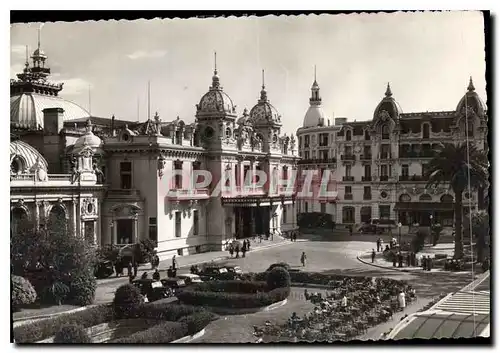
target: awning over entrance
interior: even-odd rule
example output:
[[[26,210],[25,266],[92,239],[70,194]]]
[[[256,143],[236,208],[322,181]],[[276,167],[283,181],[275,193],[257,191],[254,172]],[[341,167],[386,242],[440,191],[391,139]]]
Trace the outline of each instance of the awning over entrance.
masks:
[[[454,203],[431,202],[397,202],[394,209],[396,211],[428,211],[426,212],[433,211],[453,211]]]

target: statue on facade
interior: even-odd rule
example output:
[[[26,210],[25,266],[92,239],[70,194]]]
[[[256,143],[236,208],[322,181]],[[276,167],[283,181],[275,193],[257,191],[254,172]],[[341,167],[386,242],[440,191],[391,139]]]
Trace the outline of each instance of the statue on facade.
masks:
[[[76,156],[72,156],[72,157],[70,160],[70,165],[71,183],[73,184],[77,179],[79,175],[78,166],[78,162]]]
[[[104,174],[100,168],[98,167],[96,163],[94,163],[93,166],[94,173],[96,174],[97,180],[98,183],[101,184],[105,182],[105,178]]]

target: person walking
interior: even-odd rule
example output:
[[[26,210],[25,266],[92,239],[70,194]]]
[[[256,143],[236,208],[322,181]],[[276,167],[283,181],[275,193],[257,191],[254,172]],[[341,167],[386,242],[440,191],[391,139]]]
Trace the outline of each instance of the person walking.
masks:
[[[154,271],[152,278],[154,279],[152,280],[159,281],[160,279],[160,274],[158,270],[159,269],[155,269],[155,273]]]
[[[239,254],[240,250],[239,244],[236,244],[235,250],[236,254],[236,258],[239,258]]]
[[[402,291],[400,291],[399,295],[398,293],[398,298],[399,308],[402,310],[404,310],[406,306],[405,293]]]
[[[246,241],[243,241],[242,250],[242,256],[244,259],[247,249]]]
[[[433,263],[432,264],[432,259],[429,255],[427,258],[427,271],[431,271]]]
[[[127,262],[127,274],[128,276],[132,276],[132,264],[130,259],[128,259]]]
[[[393,267],[396,267],[397,263],[397,253],[396,255],[393,251],[392,253],[393,265]]]
[[[421,262],[421,263],[423,271],[426,271],[427,269],[427,259],[425,255],[423,257],[422,255]]]
[[[409,251],[406,255],[406,259],[407,267],[410,267],[411,265],[411,256]]]
[[[373,248],[372,251],[371,256],[372,262],[373,264],[375,259],[376,253],[374,249]]]
[[[403,267],[403,256],[401,252],[398,252],[398,267],[401,268]]]
[[[232,259],[234,252],[234,247],[232,243],[230,244],[229,245],[229,252]]]
[[[247,252],[250,251],[250,240],[248,239],[246,240],[247,246]]]
[[[176,256],[175,254],[172,258],[172,269],[174,272],[177,268],[177,263]]]
[[[303,267],[307,266],[306,265],[307,258],[305,252],[302,252],[302,254],[300,260]]]
[[[376,243],[377,247],[377,252],[380,252],[381,248],[381,238],[378,238]]]

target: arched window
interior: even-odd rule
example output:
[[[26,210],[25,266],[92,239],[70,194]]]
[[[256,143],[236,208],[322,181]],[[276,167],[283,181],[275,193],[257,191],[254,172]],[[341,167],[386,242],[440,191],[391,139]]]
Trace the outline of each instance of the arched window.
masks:
[[[351,141],[352,135],[351,131],[349,130],[347,130],[346,133],[346,141]]]
[[[16,174],[22,171],[22,161],[18,158],[20,157],[16,157],[12,160],[11,165],[11,173]]]
[[[432,199],[431,195],[428,194],[424,194],[419,197],[419,201],[432,201]]]
[[[361,222],[364,223],[369,223],[371,220],[372,207],[370,206],[363,206],[362,208],[361,206],[360,214]]]
[[[28,215],[25,209],[24,209],[20,207],[15,207],[11,212],[11,230],[12,234],[16,234],[17,233],[24,227],[28,226]]]
[[[48,219],[48,223],[47,225],[49,230],[54,232],[59,231],[66,231],[67,227],[67,224],[66,213],[63,207],[59,205],[56,205],[51,208]]]
[[[424,123],[426,124],[423,124],[423,137],[424,139],[428,139],[430,136],[430,128],[428,123]]]
[[[448,194],[446,194],[442,196],[440,200],[443,203],[453,203],[454,198],[452,198],[454,197]]]
[[[390,137],[390,133],[389,126],[387,124],[383,124],[385,125],[382,125],[382,130],[381,128],[382,134],[382,139],[389,139]]]
[[[399,197],[399,201],[402,202],[410,202],[411,200],[411,196],[408,194],[403,194]]]
[[[354,214],[355,210],[354,207],[350,206],[346,206],[342,208],[342,223],[346,224],[353,223],[354,223]]]

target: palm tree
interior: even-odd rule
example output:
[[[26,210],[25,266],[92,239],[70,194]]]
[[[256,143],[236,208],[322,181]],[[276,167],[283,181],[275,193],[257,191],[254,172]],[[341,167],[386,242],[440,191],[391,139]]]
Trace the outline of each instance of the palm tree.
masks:
[[[462,221],[462,195],[469,188],[469,183],[472,190],[476,190],[481,187],[486,187],[488,180],[488,161],[486,153],[477,149],[474,144],[469,143],[469,149],[466,142],[458,145],[448,143],[438,147],[437,153],[428,165],[427,174],[428,180],[427,187],[443,184],[449,184],[449,188],[452,189],[455,195],[454,209],[455,223],[455,241],[454,258],[463,258]]]

